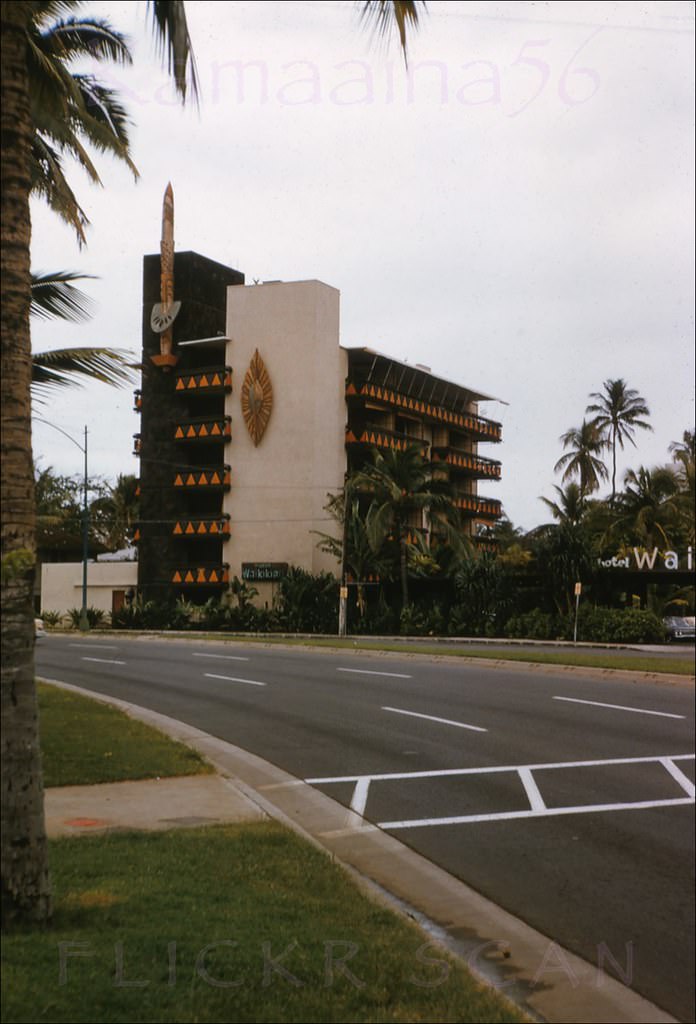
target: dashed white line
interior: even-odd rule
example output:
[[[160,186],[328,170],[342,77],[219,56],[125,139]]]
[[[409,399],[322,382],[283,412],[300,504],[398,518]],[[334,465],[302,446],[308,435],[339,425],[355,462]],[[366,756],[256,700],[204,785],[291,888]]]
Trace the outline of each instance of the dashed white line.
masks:
[[[102,663],[106,664],[125,665],[127,662],[120,660],[99,658],[83,656],[81,660],[85,660],[85,661]]]
[[[231,677],[208,673],[204,673],[205,677],[220,680],[236,682],[251,685],[265,687],[267,684],[263,682],[247,679],[235,677]]]
[[[452,726],[479,732],[487,732],[487,729],[473,725],[446,719],[434,716],[396,708],[383,705],[382,710],[403,715],[419,718],[438,723]]]
[[[411,675],[407,674],[370,670],[346,668],[337,668],[338,673],[339,672],[373,675],[407,679],[412,679]]]
[[[625,706],[561,696],[554,696],[553,699],[563,701],[576,703],[630,712],[639,713],[675,719],[684,719],[685,716],[676,714]]]
[[[194,652],[192,656],[196,657],[209,658],[226,660],[249,661],[250,657],[207,653],[198,653]]]
[[[89,643],[79,643],[71,642],[67,646],[85,649],[98,650],[100,649],[105,650],[118,650],[117,645],[105,645]]]

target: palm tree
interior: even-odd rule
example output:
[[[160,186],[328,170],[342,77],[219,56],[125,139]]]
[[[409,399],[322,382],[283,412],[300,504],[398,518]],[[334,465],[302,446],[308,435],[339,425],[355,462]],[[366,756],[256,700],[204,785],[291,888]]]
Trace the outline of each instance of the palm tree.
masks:
[[[39,15],[56,16],[77,5],[65,0],[2,0],[0,7],[0,120],[2,139],[0,270],[3,282],[1,321],[2,354],[0,404],[2,411],[2,503],[2,711],[4,739],[1,788],[2,878],[2,909],[5,920],[46,920],[50,914],[50,891],[48,877],[33,662],[33,585],[35,569],[35,522],[31,432],[31,351],[29,317],[31,298],[30,246],[31,232],[29,197],[36,180],[35,150],[37,103],[32,103],[32,35]],[[149,5],[155,35],[182,102],[198,93],[195,63],[182,0],[152,0]],[[53,90],[51,124],[45,127],[49,141],[51,125],[56,131],[55,142],[62,149],[55,122],[62,116],[67,125],[71,116],[90,113],[85,95],[61,73],[61,53],[34,54],[50,72]],[[384,35],[393,20],[404,45],[407,24],[417,25],[419,2],[373,0],[363,8]],[[102,60],[108,47],[105,42],[93,55]],[[97,93],[96,106],[106,105],[106,93]]]
[[[578,477],[582,494],[586,495],[599,489],[600,480],[608,479],[608,470],[599,455],[607,446],[595,424],[583,420],[581,427],[569,429],[560,439],[564,447],[569,449],[557,462],[554,467],[554,473],[563,470],[562,482],[566,482],[574,477]]]
[[[613,508],[616,496],[616,454],[617,444],[623,450],[627,440],[635,446],[634,434],[636,429],[653,430],[652,426],[643,418],[651,414],[645,401],[636,390],[628,387],[624,379],[620,378],[615,380],[610,379],[604,382],[604,392],[589,394],[595,402],[587,406],[586,412],[595,414],[591,424],[598,430],[612,451],[612,490],[610,502]]]
[[[571,482],[564,488],[553,486],[559,499],[555,502],[542,496],[541,499],[550,511],[557,522],[562,525],[578,525],[586,514],[587,506],[581,487],[576,482]]]
[[[368,531],[368,538],[373,551],[379,551],[388,536],[393,535],[399,546],[400,575],[403,607],[408,604],[408,556],[409,534],[419,531],[424,512],[431,523],[440,519],[445,520],[454,513],[454,505],[450,493],[448,481],[434,475],[431,463],[423,457],[420,444],[416,443],[401,451],[390,449],[383,453],[373,448],[373,465],[352,474],[348,481],[348,493],[364,495],[371,499],[371,509],[365,520]]]
[[[132,383],[133,379],[128,353],[119,349],[91,347],[78,347],[32,354],[32,388],[35,401],[40,401],[39,396],[44,389],[75,384],[83,377],[116,386]],[[32,292],[31,315],[47,319],[60,319],[80,324],[91,317],[90,299],[71,282],[91,276],[70,272],[61,271],[41,275],[32,273]]]
[[[68,3],[45,3],[4,0],[0,7],[2,172],[0,269],[3,281],[3,300],[1,308],[2,508],[2,719],[3,745],[0,830],[2,834],[2,908],[4,920],[46,921],[50,915],[50,888],[48,874],[33,657],[33,586],[36,562],[34,492],[31,441],[31,351],[29,321],[31,297],[29,197],[34,179],[33,146],[36,135],[32,111],[32,35],[36,18],[42,12],[65,11]],[[152,4],[156,31],[169,58],[178,92],[184,98],[192,57],[182,2]],[[58,67],[53,70],[54,101],[61,101],[64,120],[68,123],[76,96]],[[58,54],[44,60],[47,68],[61,59]]]
[[[661,467],[651,470],[641,466],[637,471],[629,469],[624,478],[624,490],[618,497],[615,529],[629,541],[650,548],[656,547],[669,548],[672,543],[671,534],[678,522],[678,486],[675,472],[669,467]]]

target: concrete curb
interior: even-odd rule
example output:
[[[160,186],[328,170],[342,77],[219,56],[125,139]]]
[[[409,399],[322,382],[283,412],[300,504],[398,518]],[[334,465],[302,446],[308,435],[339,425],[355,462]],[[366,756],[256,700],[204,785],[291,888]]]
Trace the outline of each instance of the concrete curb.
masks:
[[[430,936],[464,959],[471,971],[535,1018],[561,1024],[661,1024],[677,1020],[581,957],[563,948],[353,812],[302,781],[253,754],[167,716],[57,680],[45,679],[49,683],[116,707],[193,748],[207,758],[253,806],[290,827],[337,859],[361,880],[363,886],[396,909],[417,921]]]

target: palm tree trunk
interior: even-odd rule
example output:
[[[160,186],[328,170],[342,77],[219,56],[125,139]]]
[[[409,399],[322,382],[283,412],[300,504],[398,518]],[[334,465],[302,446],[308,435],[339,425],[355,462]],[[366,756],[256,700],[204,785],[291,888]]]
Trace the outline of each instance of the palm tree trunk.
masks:
[[[29,146],[32,132],[26,60],[26,27],[32,5],[4,0],[1,5],[2,37],[1,49],[2,203],[1,269],[3,282],[1,395],[2,401],[2,571],[1,594],[2,616],[2,667],[1,700],[2,729],[1,838],[2,905],[4,920],[45,921],[51,913],[33,654],[34,637],[33,590],[35,568],[34,491],[31,445],[31,360],[29,322],[30,286]]]
[[[404,533],[405,527],[399,522],[397,527],[398,533],[400,553],[400,571],[402,598],[402,610],[407,607],[409,602],[408,585],[407,541]]]
[[[610,504],[613,509],[615,503],[616,489],[616,451],[617,435],[615,427],[612,434],[612,491]]]

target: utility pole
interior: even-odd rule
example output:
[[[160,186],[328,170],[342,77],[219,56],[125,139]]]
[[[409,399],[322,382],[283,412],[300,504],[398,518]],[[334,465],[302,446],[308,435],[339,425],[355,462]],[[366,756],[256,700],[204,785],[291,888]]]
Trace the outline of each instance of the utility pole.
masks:
[[[77,446],[84,456],[83,502],[82,523],[82,595],[79,625],[80,630],[84,632],[90,630],[87,612],[88,560],[89,544],[89,520],[88,497],[88,427],[84,426],[84,446],[62,428],[38,416],[33,416],[35,420],[51,427],[61,433]]]

